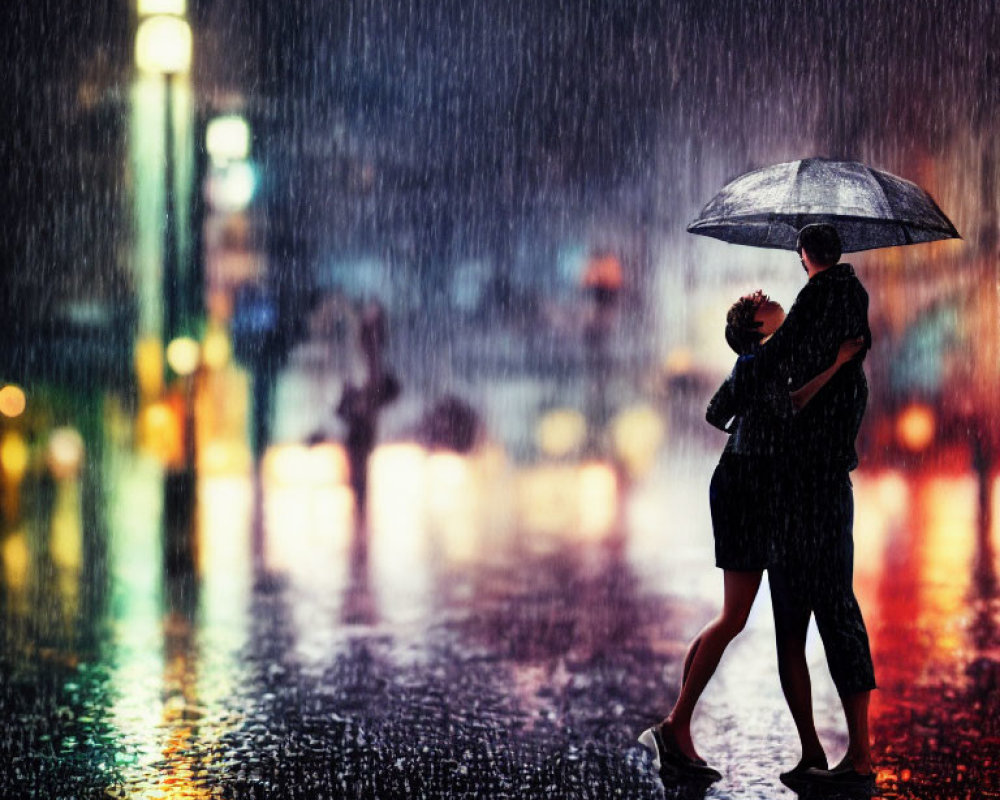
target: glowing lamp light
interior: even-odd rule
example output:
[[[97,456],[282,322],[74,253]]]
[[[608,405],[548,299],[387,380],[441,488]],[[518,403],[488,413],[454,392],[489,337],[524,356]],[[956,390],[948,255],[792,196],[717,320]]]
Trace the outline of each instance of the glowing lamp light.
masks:
[[[186,0],[138,0],[137,8],[138,14],[141,17],[164,14],[182,16],[186,14]]]
[[[684,374],[690,372],[694,366],[695,360],[693,353],[688,349],[684,347],[677,347],[670,351],[663,362],[663,369],[666,374],[671,375]]]
[[[23,531],[16,531],[3,541],[0,545],[0,557],[7,586],[16,591],[24,589],[28,582],[31,556],[26,537]]]
[[[201,348],[197,341],[189,337],[178,337],[169,343],[166,350],[166,357],[168,365],[177,375],[184,376],[190,375],[197,369],[201,355]]]
[[[919,452],[925,450],[933,441],[935,434],[935,417],[932,409],[922,404],[912,404],[904,409],[897,418],[896,429],[896,434],[899,441],[904,447],[912,452]]]
[[[555,409],[547,413],[539,420],[536,430],[536,443],[543,454],[553,458],[565,457],[578,450],[583,444],[586,436],[587,428],[585,417],[578,411],[571,409]]]
[[[308,451],[308,462],[312,481],[324,485],[342,485],[347,483],[349,479],[349,464],[346,452],[342,445],[332,443],[323,443],[311,446]]]
[[[137,341],[134,351],[134,362],[138,384],[143,397],[148,398],[158,397],[162,390],[164,359],[162,344],[159,339],[154,337],[145,337]]]
[[[207,191],[209,201],[214,208],[223,211],[237,212],[245,209],[253,198],[257,184],[257,177],[252,165],[244,161],[227,163],[224,167],[214,169],[209,179]]]
[[[26,407],[26,396],[23,390],[18,386],[12,384],[8,384],[0,388],[0,414],[11,418],[20,416],[24,411]]]
[[[654,462],[664,438],[665,427],[659,413],[645,404],[621,411],[612,422],[612,436],[617,454],[632,476],[637,477],[646,473]]]
[[[590,462],[582,465],[579,471],[580,532],[583,536],[598,537],[609,532],[613,527],[616,519],[618,498],[617,481],[613,467],[609,464],[601,462]]]
[[[349,467],[346,453],[341,445],[333,443],[323,443],[308,447],[301,444],[287,443],[271,446],[265,456],[264,465],[264,473],[269,485],[307,487],[343,485],[349,480]]]
[[[248,158],[250,150],[250,129],[248,123],[243,117],[236,115],[229,115],[214,118],[208,123],[206,131],[206,149],[214,163],[222,164],[231,161],[240,161]]]
[[[140,416],[140,429],[144,449],[165,464],[175,464],[180,461],[183,450],[181,422],[174,410],[167,403],[154,403],[145,408]]]
[[[135,52],[137,65],[141,71],[152,74],[178,74],[188,72],[191,64],[192,50],[192,36],[190,27],[185,20],[177,16],[158,15],[146,18],[139,26],[136,36]]]
[[[623,271],[619,260],[613,254],[601,254],[591,259],[582,278],[584,288],[598,288],[616,290],[620,289],[623,283]]]
[[[202,357],[205,365],[214,370],[220,369],[228,363],[231,355],[231,345],[225,331],[217,328],[207,332],[202,345]]]
[[[53,476],[58,479],[71,478],[77,475],[83,462],[85,447],[83,439],[75,429],[67,427],[62,427],[54,429],[49,437],[46,455],[46,461]]]
[[[29,449],[23,437],[15,432],[10,432],[5,435],[0,443],[0,465],[11,482],[18,483],[26,471],[29,460]]]

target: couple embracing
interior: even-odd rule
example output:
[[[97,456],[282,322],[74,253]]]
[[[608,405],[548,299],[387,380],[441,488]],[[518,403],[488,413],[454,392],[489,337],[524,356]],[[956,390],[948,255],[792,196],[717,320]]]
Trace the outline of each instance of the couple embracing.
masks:
[[[697,635],[686,654],[678,699],[663,721],[642,733],[639,741],[654,752],[654,763],[664,777],[712,781],[722,776],[699,756],[691,736],[691,719],[696,703],[716,669],[727,645],[744,627],[765,568],[768,572],[775,623],[779,679],[801,742],[801,760],[780,778],[792,788],[810,784],[845,789],[869,789],[874,786],[868,725],[869,697],[876,685],[865,624],[853,590],[853,493],[849,474],[857,465],[855,442],[869,392],[861,363],[872,341],[867,319],[868,295],[849,264],[840,263],[841,241],[834,226],[816,223],[800,230],[796,248],[809,279],[787,314],[760,291],[737,300],[727,314],[726,339],[738,355],[734,369],[709,403],[707,421],[731,434],[709,487],[717,566],[725,571],[723,611]],[[814,614],[832,678],[842,702],[849,736],[848,751],[839,764],[830,768],[813,720],[810,677],[805,652],[808,624]]]

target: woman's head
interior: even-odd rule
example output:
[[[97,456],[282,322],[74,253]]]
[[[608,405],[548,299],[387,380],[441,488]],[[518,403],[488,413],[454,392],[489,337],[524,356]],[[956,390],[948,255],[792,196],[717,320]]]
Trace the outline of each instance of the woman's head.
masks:
[[[743,296],[732,305],[727,313],[725,334],[727,343],[737,354],[742,355],[750,352],[752,348],[773,334],[784,320],[784,312],[780,304],[772,300],[760,289]]]

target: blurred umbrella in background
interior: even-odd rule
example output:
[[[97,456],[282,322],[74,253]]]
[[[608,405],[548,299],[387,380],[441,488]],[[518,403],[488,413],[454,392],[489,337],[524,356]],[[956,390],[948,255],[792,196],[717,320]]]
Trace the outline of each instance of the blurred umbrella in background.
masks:
[[[927,192],[914,183],[855,161],[840,161],[821,158],[808,158],[774,165],[746,173],[728,183],[714,196],[687,230],[692,233],[712,237],[726,242],[768,248],[794,250],[798,231],[807,224],[824,222],[836,225],[845,253],[962,237]]]

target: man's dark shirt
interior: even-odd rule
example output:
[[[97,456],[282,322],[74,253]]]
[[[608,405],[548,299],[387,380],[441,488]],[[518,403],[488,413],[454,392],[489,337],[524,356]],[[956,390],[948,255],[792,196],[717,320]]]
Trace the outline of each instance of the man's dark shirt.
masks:
[[[862,365],[863,356],[871,346],[871,333],[867,319],[868,295],[849,264],[841,263],[828,268],[812,277],[799,293],[785,320],[773,336],[756,353],[749,368],[754,380],[767,381],[786,374],[790,390],[797,389],[834,362],[840,345],[847,339],[863,336],[865,348],[861,355],[841,367],[807,405],[793,418],[789,430],[789,449],[801,466],[839,471],[854,469],[858,463],[855,441],[867,403],[868,388]]]

